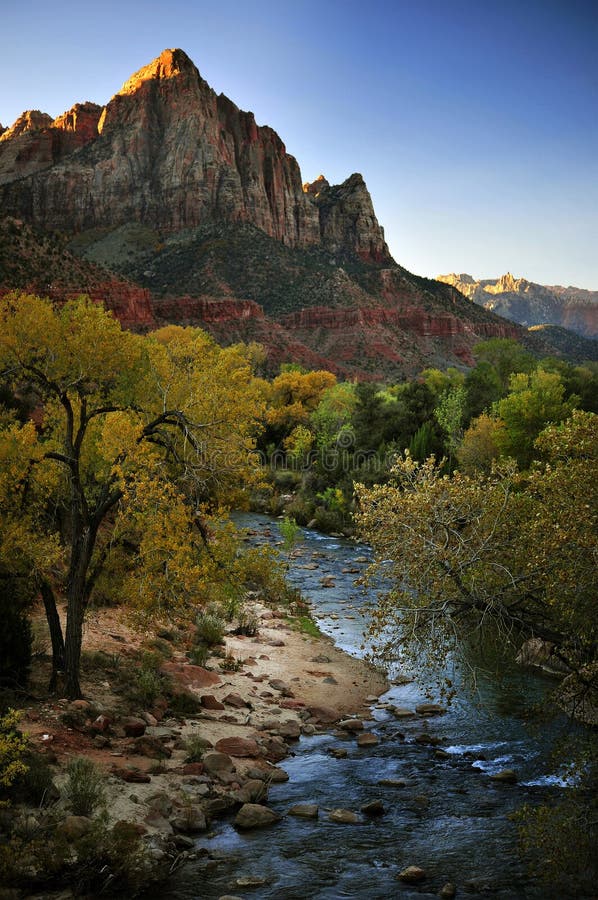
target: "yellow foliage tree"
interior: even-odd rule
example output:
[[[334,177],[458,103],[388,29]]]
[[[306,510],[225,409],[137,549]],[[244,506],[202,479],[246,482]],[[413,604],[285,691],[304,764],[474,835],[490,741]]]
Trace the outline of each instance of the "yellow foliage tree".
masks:
[[[127,565],[153,568],[159,547],[163,567],[171,566],[181,578],[192,569],[199,545],[206,537],[202,524],[202,508],[234,499],[255,472],[254,441],[263,413],[262,394],[252,374],[250,355],[242,346],[221,349],[199,329],[169,327],[145,338],[126,332],[103,308],[82,297],[58,309],[35,296],[11,294],[0,300],[0,370],[18,392],[25,385],[35,392],[43,411],[43,426],[37,433],[27,425],[20,436],[32,444],[24,457],[29,475],[21,480],[25,491],[34,480],[53,489],[55,517],[47,523],[49,535],[59,534],[65,558],[64,591],[67,602],[65,657],[66,690],[68,697],[80,697],[80,657],[84,615],[101,575],[115,560],[136,526],[139,543],[126,559]]]

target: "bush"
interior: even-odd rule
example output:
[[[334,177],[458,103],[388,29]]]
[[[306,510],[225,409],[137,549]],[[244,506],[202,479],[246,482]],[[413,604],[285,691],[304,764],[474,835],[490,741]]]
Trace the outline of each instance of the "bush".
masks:
[[[162,679],[159,674],[155,670],[147,668],[143,668],[136,673],[133,691],[136,699],[144,705],[151,705],[163,692],[164,687]]]
[[[91,760],[80,757],[72,760],[67,767],[67,780],[64,787],[64,794],[70,805],[74,815],[85,816],[90,816],[100,807],[104,805],[105,799],[105,792],[104,777]]]
[[[3,805],[2,798],[14,784],[27,773],[27,766],[24,759],[27,749],[27,740],[18,729],[19,715],[15,710],[9,710],[7,714],[0,718],[0,805]]]
[[[211,748],[210,743],[199,735],[192,735],[185,741],[185,748],[187,752],[186,761],[189,763],[201,761],[205,752]]]
[[[326,533],[339,532],[344,528],[344,523],[343,516],[339,512],[330,510],[321,506],[316,509],[314,516],[315,522],[315,528],[319,531]]]
[[[198,613],[196,620],[197,632],[199,640],[208,645],[219,644],[223,642],[225,630],[225,623],[222,617],[212,612],[207,611]]]
[[[182,691],[171,696],[168,703],[168,712],[171,716],[183,718],[187,716],[191,716],[196,714],[202,709],[200,700],[197,696],[186,691]]]
[[[296,523],[301,526],[306,526],[313,518],[315,507],[314,503],[301,497],[297,497],[285,506],[285,511],[286,515],[295,520]]]
[[[237,618],[237,627],[234,633],[237,635],[242,635],[250,637],[253,637],[257,635],[259,628],[259,621],[256,615],[252,612],[245,610],[241,610]]]
[[[300,533],[300,529],[295,520],[291,518],[287,515],[279,525],[279,529],[283,538],[283,545],[285,550],[290,550],[294,545]]]
[[[193,647],[187,652],[187,656],[191,663],[198,666],[205,667],[210,655],[210,649],[208,645],[202,642],[197,644],[197,646]]]

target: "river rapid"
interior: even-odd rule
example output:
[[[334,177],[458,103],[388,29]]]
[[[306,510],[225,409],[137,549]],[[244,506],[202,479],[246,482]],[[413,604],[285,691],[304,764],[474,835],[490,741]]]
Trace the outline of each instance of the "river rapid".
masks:
[[[550,753],[556,731],[567,726],[559,719],[536,730],[528,720],[529,706],[545,694],[552,682],[521,670],[514,670],[500,682],[490,676],[479,676],[475,694],[461,689],[444,716],[398,720],[385,706],[410,707],[427,700],[426,685],[412,681],[396,684],[372,706],[370,729],[380,737],[378,746],[361,748],[332,734],[303,737],[295,746],[294,755],[282,763],[291,778],[270,790],[269,805],[282,814],[296,803],[315,803],[321,808],[318,821],[286,817],[272,828],[239,834],[228,822],[218,822],[213,836],[197,841],[210,854],[179,872],[166,895],[174,900],[208,900],[227,896],[290,900],[364,898],[368,900],[436,896],[446,881],[457,884],[457,896],[507,898],[550,898],[546,888],[531,881],[518,855],[516,826],[508,817],[525,803],[538,803],[567,789],[563,774],[556,771]],[[312,604],[313,616],[323,633],[330,635],[339,647],[359,657],[367,618],[365,610],[374,597],[355,584],[358,574],[367,568],[370,552],[361,545],[303,529],[289,561],[289,578]],[[358,825],[340,825],[329,821],[325,810],[339,807],[355,810],[374,798],[383,801],[385,814]],[[276,520],[256,514],[235,514],[236,523],[250,530],[252,544],[280,542]],[[422,885],[410,886],[396,880],[399,872],[410,864],[423,867],[428,875]],[[517,784],[496,783],[489,776],[506,768],[517,771]],[[235,884],[243,876],[265,881],[249,889]],[[335,759],[326,751],[339,745],[348,751],[346,759]],[[441,755],[434,745],[419,742],[425,733],[440,741]],[[322,587],[323,577],[332,576],[334,587]]]

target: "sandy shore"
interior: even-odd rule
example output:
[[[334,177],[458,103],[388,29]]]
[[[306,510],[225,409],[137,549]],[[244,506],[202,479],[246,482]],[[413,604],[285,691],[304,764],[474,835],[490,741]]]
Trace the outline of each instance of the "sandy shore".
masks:
[[[287,780],[283,762],[301,736],[336,727],[338,720],[369,717],[369,705],[388,687],[385,678],[366,663],[337,649],[329,638],[308,636],[300,630],[298,621],[258,604],[254,605],[260,628],[255,638],[226,634],[224,652],[238,662],[238,671],[223,671],[220,657],[210,657],[205,668],[191,665],[183,650],[173,646],[173,656],[163,667],[173,682],[202,701],[201,709],[186,718],[170,718],[157,708],[133,710],[136,723],[113,712],[118,704],[109,681],[82,681],[86,701],[56,701],[26,709],[22,724],[36,746],[47,747],[59,765],[58,785],[64,777],[64,767],[72,756],[87,756],[107,773],[107,809],[111,822],[122,820],[136,823],[157,856],[169,839],[179,848],[192,846],[188,836],[204,831],[215,816],[238,810],[242,803],[267,803],[267,787],[274,781]],[[133,633],[114,611],[104,610],[88,620],[83,645],[88,649],[134,653],[142,637]],[[189,738],[206,741],[206,751],[201,762],[187,763]],[[82,728],[64,726],[64,713],[74,709],[86,720]],[[94,728],[99,714],[108,719],[104,732]],[[156,746],[164,753],[152,752]]]

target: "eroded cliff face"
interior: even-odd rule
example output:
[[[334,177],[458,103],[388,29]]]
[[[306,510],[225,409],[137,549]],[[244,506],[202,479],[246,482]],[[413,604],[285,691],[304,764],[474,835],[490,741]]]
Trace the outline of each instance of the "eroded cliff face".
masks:
[[[169,233],[217,221],[249,222],[290,247],[324,243],[337,251],[355,252],[370,260],[390,258],[363,179],[355,174],[342,185],[328,189],[326,199],[303,191],[299,166],[275,131],[266,126],[258,126],[252,113],[242,111],[223,94],[217,96],[182,50],[167,50],[131,77],[103,109],[91,104],[78,105],[54,121],[42,113],[26,113],[0,137],[0,197],[4,211],[44,228],[85,230],[139,221]]]
[[[586,337],[598,337],[598,293],[572,287],[544,286],[507,273],[497,279],[477,280],[467,273],[436,276],[439,281],[456,287],[461,293],[478,304],[503,316],[528,327],[547,324],[562,326]]]
[[[0,184],[12,182],[54,165],[97,137],[98,133],[98,124],[103,108],[90,102],[76,105],[54,120],[48,115],[37,110],[25,111],[11,127],[0,132]]]

